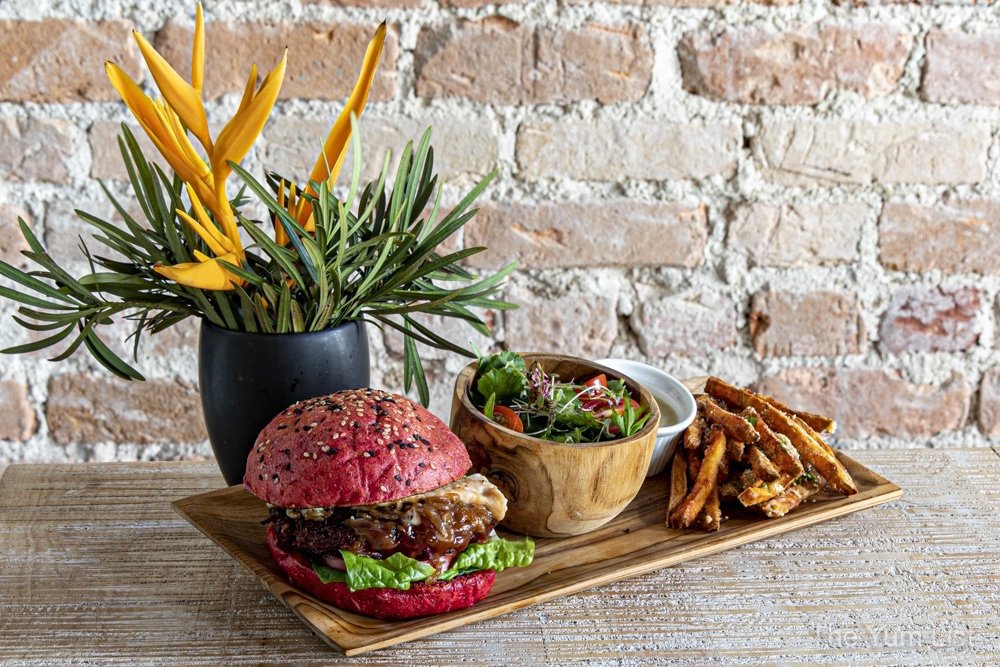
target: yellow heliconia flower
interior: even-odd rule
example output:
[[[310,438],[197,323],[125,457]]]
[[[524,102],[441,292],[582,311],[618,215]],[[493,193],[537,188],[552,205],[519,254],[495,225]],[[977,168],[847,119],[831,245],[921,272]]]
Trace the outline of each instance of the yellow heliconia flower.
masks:
[[[179,209],[178,214],[206,242],[216,259],[195,251],[196,262],[154,267],[157,272],[184,285],[205,289],[231,289],[242,281],[227,271],[218,260],[222,259],[238,265],[245,257],[234,213],[226,193],[226,182],[232,170],[228,162],[241,162],[259,135],[277,99],[287,64],[287,49],[276,67],[257,85],[257,67],[252,67],[239,108],[214,141],[210,134],[202,96],[205,45],[203,14],[200,2],[197,6],[192,59],[191,83],[184,80],[141,34],[132,32],[162,98],[155,101],[145,94],[133,80],[113,63],[105,63],[108,77],[144,130],[171,167],[185,183],[197,220]],[[200,155],[187,136],[189,130],[202,146],[207,160]],[[207,216],[205,206],[210,210],[215,223]]]
[[[216,257],[212,258],[196,250],[192,252],[198,261],[169,265],[158,264],[153,267],[156,272],[180,284],[203,289],[220,290],[230,290],[241,284],[242,280],[227,270],[220,260],[240,266],[245,258],[245,253],[235,227],[232,230],[232,236],[227,232],[219,229],[211,219],[192,188],[188,184],[187,191],[195,214],[194,218],[181,208],[176,211],[179,216],[206,244]]]
[[[241,284],[242,280],[228,272],[219,260],[223,260],[236,265],[240,264],[240,258],[234,253],[221,256],[217,258],[210,258],[195,249],[194,253],[199,262],[180,263],[172,266],[164,265],[159,265],[153,268],[158,273],[180,284],[200,289],[226,291],[234,289]]]
[[[226,192],[226,182],[232,170],[229,164],[241,162],[259,135],[277,99],[287,64],[287,49],[275,68],[257,85],[257,66],[252,66],[238,110],[213,141],[201,93],[204,80],[205,37],[202,5],[198,2],[192,51],[191,82],[186,81],[137,30],[133,34],[162,99],[155,100],[146,95],[132,79],[113,63],[105,63],[108,77],[144,130],[171,167],[185,183],[194,214],[178,209],[177,214],[205,243],[215,258],[194,250],[195,262],[153,267],[157,272],[181,284],[203,289],[226,290],[241,284],[241,280],[222,265],[222,260],[238,265],[246,258],[235,216]],[[348,100],[329,133],[310,177],[310,181],[334,183],[344,161],[351,134],[350,114],[360,117],[365,107],[387,34],[386,25],[383,21],[368,45],[361,72]],[[306,195],[316,194],[310,184],[301,190],[283,182],[278,200],[308,232],[315,229],[311,205]],[[275,239],[282,244],[289,242],[285,230],[276,222]],[[204,158],[188,137],[189,131],[204,150]]]
[[[194,188],[204,201],[214,201],[214,183],[209,166],[197,153],[180,124],[180,120],[174,111],[161,101],[154,101],[144,93],[135,82],[116,65],[108,61],[106,68],[109,79],[139,123],[156,147],[179,177]]]
[[[315,195],[311,182],[334,184],[344,161],[352,132],[350,117],[352,113],[359,118],[363,113],[381,56],[387,32],[387,25],[383,22],[378,28],[367,47],[361,71],[350,96],[327,136],[303,194]],[[306,231],[313,231],[315,227],[311,203],[303,196],[296,196],[294,189],[290,191],[287,203],[283,194],[287,184],[282,183],[280,198],[282,205],[293,215]],[[288,239],[284,229],[276,218],[275,223],[275,238],[278,243],[287,245]]]

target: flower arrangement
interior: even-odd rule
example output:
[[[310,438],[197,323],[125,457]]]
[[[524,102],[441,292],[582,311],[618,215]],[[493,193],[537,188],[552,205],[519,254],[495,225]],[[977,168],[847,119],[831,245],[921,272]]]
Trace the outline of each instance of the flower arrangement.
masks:
[[[328,134],[308,180],[303,184],[285,175],[268,172],[262,184],[240,165],[262,130],[279,94],[286,68],[287,53],[259,83],[256,65],[251,68],[239,107],[217,135],[211,136],[202,97],[205,54],[204,24],[201,5],[197,5],[190,81],[179,75],[140,33],[132,32],[161,97],[151,98],[115,64],[106,63],[108,78],[170,168],[172,175],[146,158],[126,124],[118,141],[134,195],[146,221],[136,220],[102,183],[122,222],[117,224],[77,210],[82,219],[95,228],[94,238],[103,251],[81,245],[91,272],[75,278],[55,262],[22,219],[18,223],[29,248],[24,254],[37,268],[26,272],[0,261],[0,274],[16,283],[17,289],[0,286],[0,296],[19,302],[17,323],[44,336],[3,352],[23,353],[69,342],[53,360],[66,359],[82,345],[109,371],[127,380],[143,377],[103,342],[97,330],[121,317],[133,323],[133,360],[143,333],[156,334],[193,315],[230,330],[275,334],[318,331],[357,319],[400,330],[404,336],[404,383],[409,391],[414,382],[425,405],[429,396],[416,342],[472,356],[464,347],[440,336],[413,315],[425,313],[462,319],[484,334],[489,330],[473,309],[513,307],[495,296],[512,265],[484,278],[468,272],[460,262],[485,248],[469,248],[441,255],[436,248],[476,215],[472,204],[496,174],[485,177],[450,211],[443,213],[428,129],[415,147],[408,143],[392,176],[386,154],[378,179],[362,185],[358,119],[363,113],[386,38],[384,22],[368,45],[357,83]],[[354,148],[349,189],[339,197],[334,188],[350,144]],[[245,212],[254,199],[266,208],[269,221],[250,219]],[[234,173],[243,183],[233,198],[226,185]]]

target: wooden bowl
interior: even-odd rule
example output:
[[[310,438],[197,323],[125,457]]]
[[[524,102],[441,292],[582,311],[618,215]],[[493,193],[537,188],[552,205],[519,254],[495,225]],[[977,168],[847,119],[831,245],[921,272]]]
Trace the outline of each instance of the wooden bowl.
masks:
[[[654,448],[659,420],[659,409],[653,397],[636,382],[607,367],[575,357],[549,354],[523,354],[529,369],[538,362],[544,371],[556,374],[563,380],[588,378],[598,373],[623,380],[640,403],[653,413],[641,431],[630,437],[596,444],[562,444],[524,435],[500,425],[487,418],[470,400],[470,389],[478,367],[475,361],[464,368],[456,380],[451,416],[451,429],[467,444],[474,470],[488,477],[508,498],[508,513],[501,524],[508,529],[533,536],[554,537],[577,535],[594,530],[617,516],[637,494],[645,478]]]

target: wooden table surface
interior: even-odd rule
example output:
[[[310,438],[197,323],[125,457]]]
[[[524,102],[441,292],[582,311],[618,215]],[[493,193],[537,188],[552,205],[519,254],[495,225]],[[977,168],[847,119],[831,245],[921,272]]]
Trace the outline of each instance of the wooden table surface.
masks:
[[[597,664],[710,663],[995,664],[1000,651],[1000,453],[991,449],[861,451],[856,458],[904,488],[904,499],[822,524],[408,644],[348,660],[314,636],[254,578],[174,513],[169,501],[224,485],[212,463],[13,465],[0,479],[0,664],[225,664],[299,662],[386,664]]]

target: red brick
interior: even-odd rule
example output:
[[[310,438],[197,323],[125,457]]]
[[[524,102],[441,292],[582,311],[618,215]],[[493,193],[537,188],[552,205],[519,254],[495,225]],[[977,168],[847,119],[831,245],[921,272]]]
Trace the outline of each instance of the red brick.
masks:
[[[6,174],[11,180],[63,183],[71,179],[72,174],[70,166],[78,139],[78,131],[70,121],[35,118],[19,119],[9,117],[0,119],[0,145],[3,149],[0,153],[0,174]]]
[[[27,250],[28,246],[21,233],[17,219],[22,218],[30,227],[34,227],[32,218],[25,209],[9,205],[0,205],[0,260],[23,268],[29,264],[29,260],[20,254],[22,250]]]
[[[836,265],[855,261],[859,256],[862,225],[866,218],[875,216],[874,208],[864,204],[852,203],[786,204],[780,206],[758,203],[744,205],[735,210],[727,238],[728,246],[746,254],[752,266],[772,266],[791,267]]]
[[[0,405],[4,406],[0,413],[0,440],[23,441],[31,437],[37,429],[37,421],[36,414],[29,401],[27,393],[27,387],[22,383],[11,380],[1,380],[0,385]]]
[[[854,438],[869,436],[927,437],[943,432],[962,429],[967,419],[971,392],[965,377],[955,372],[941,384],[915,384],[904,379],[898,371],[869,369],[842,369],[819,367],[786,369],[766,376],[759,383],[760,390],[796,408],[829,415],[839,421],[838,435]]]
[[[932,29],[927,35],[923,79],[920,95],[924,100],[943,103],[960,103],[994,105],[1000,104],[1000,32],[992,32],[973,34]]]
[[[389,8],[417,8],[423,5],[424,0],[304,0],[304,4],[308,5],[310,4],[327,5],[337,7]]]
[[[461,319],[436,315],[415,314],[416,320],[450,342],[470,350],[474,346],[484,353],[490,352],[495,346],[493,339],[483,335]],[[404,353],[404,339],[401,333],[389,327],[385,327],[384,338],[387,351],[397,357],[402,357]],[[423,360],[436,360],[460,356],[454,352],[417,343],[418,352]],[[492,330],[497,318],[495,311],[475,311]]]
[[[730,299],[714,291],[689,291],[656,299],[644,298],[631,315],[630,324],[638,339],[640,348],[647,357],[660,358],[670,355],[701,357],[733,346],[737,340],[737,331],[735,305]]]
[[[570,30],[520,24],[505,18],[491,17],[479,22],[464,22],[422,30],[418,39],[415,55],[417,73],[416,92],[420,97],[466,97],[486,103],[515,105],[586,100],[596,100],[602,103],[639,100],[645,94],[651,78],[653,55],[645,30],[636,26],[619,27],[592,25]]]
[[[1000,202],[981,200],[967,200],[948,199],[936,206],[901,203],[886,204],[879,222],[880,261],[889,269],[920,272],[939,270],[950,273],[976,273],[991,274],[997,272],[997,258],[1000,254]]]
[[[741,0],[605,0],[606,4],[617,5],[636,5],[656,7],[660,6],[686,8],[709,8],[740,4]],[[754,4],[770,6],[786,6],[798,3],[800,0],[748,0]],[[572,4],[592,4],[594,0],[567,0]]]
[[[58,199],[46,205],[44,221],[46,249],[54,259],[73,274],[88,269],[88,263],[80,247],[81,236],[91,253],[113,259],[123,259],[118,252],[98,243],[94,237],[96,229],[78,216],[75,209],[79,209],[106,221],[119,225],[125,225],[108,200],[100,200]],[[145,220],[136,202],[131,198],[121,203],[141,222]]]
[[[980,387],[978,415],[978,423],[980,431],[988,436],[1000,436],[1000,368],[995,367],[989,369],[984,373]]]
[[[566,178],[619,181],[626,178],[656,180],[696,179],[717,176],[729,178],[735,174],[737,150],[742,146],[742,129],[737,123],[675,123],[647,120],[634,121],[602,120],[561,120],[557,121],[525,121],[518,129],[516,149],[519,176],[530,181],[552,178]]]
[[[799,293],[774,291],[757,293],[752,300],[749,325],[755,351],[762,356],[807,356],[857,354],[865,351],[867,340],[859,306],[856,295],[848,292],[818,291]]]
[[[536,204],[502,203],[485,203],[465,231],[465,247],[482,246],[493,249],[472,257],[469,264],[479,267],[497,267],[516,259],[523,269],[566,267],[626,266],[665,266],[694,267],[701,262],[708,231],[706,206],[699,204],[664,203],[644,203],[621,199],[601,202],[545,202]]]
[[[973,348],[978,342],[980,330],[977,320],[981,307],[981,295],[979,289],[967,288],[948,290],[936,288],[928,290],[916,289],[904,289],[894,296],[882,318],[879,331],[880,349],[894,353],[911,352],[964,351]]]
[[[505,296],[507,300],[520,305],[518,309],[505,312],[506,348],[521,352],[547,352],[567,354],[593,359],[607,356],[617,335],[618,325],[615,299],[603,295],[584,293],[569,293],[550,296],[536,294],[524,288],[514,286]]]
[[[496,5],[522,4],[527,0],[438,0],[439,6],[451,8],[475,8]]]
[[[226,93],[241,94],[252,63],[256,62],[262,74],[270,71],[279,60],[284,48],[288,46],[288,64],[280,95],[281,99],[309,98],[341,101],[349,95],[360,70],[367,45],[375,30],[376,25],[313,23],[258,23],[225,21],[206,23],[205,97],[217,97]],[[156,46],[179,72],[186,74],[190,71],[190,56],[193,25],[170,22],[156,34]],[[381,101],[395,98],[397,87],[396,66],[398,47],[395,33],[390,31],[371,93],[370,100]]]
[[[912,39],[908,32],[877,24],[855,24],[842,26],[804,27],[780,31],[769,28],[736,28],[713,34],[698,32],[686,33],[678,47],[685,89],[712,99],[738,103],[814,105],[823,100],[831,90],[853,91],[867,98],[889,94],[897,86],[912,45]]]
[[[423,133],[429,126],[433,128],[431,144],[434,149],[434,164],[436,173],[450,181],[458,177],[481,178],[496,166],[499,158],[497,131],[490,122],[483,119],[468,119],[447,115],[429,115],[416,119],[394,116],[389,117],[366,114],[360,120],[360,138],[363,157],[361,174],[364,181],[377,180],[386,150],[392,150],[390,178],[398,164],[398,159],[408,140],[418,144]],[[319,151],[320,143],[326,135],[333,121],[304,120],[292,117],[276,117],[271,120],[263,131],[263,161],[267,168],[286,176],[303,180],[308,177]],[[340,183],[346,185],[350,183],[353,148],[349,148],[340,177]]]
[[[140,345],[140,363],[144,355],[151,357],[164,357],[179,353],[193,358],[198,354],[200,319],[196,317],[191,317],[155,334],[143,333]],[[126,354],[131,355],[131,340],[127,340],[128,347],[122,351]],[[135,327],[129,322],[128,333],[131,334]],[[132,362],[130,355],[125,361]]]
[[[0,57],[0,101],[57,102],[97,101],[118,100],[117,94],[106,78],[104,62],[110,60],[118,64],[136,80],[141,76],[138,53],[131,36],[131,25],[116,21],[75,21],[63,19],[46,19],[39,21],[22,21],[0,20],[0,43],[3,47]]]
[[[957,123],[943,122],[873,123],[841,121],[780,120],[764,123],[752,141],[753,153],[764,176],[780,184],[794,186],[883,183],[948,184],[973,183],[985,180],[987,173],[987,155],[991,142],[990,128],[985,124],[971,122]]]
[[[993,5],[997,0],[834,0],[835,4],[842,5],[860,7],[866,6],[897,5],[928,6],[928,7],[941,6],[978,5]]]
[[[108,376],[61,374],[49,380],[49,396],[45,410],[50,434],[58,444],[107,442],[145,444],[201,442],[206,436],[200,401],[196,387],[176,382],[157,380],[130,383]]]
[[[122,135],[120,122],[95,121],[88,130],[88,138],[92,158],[90,174],[92,178],[124,181],[128,181],[128,174],[118,144],[118,138]],[[138,125],[128,124],[146,159],[159,164],[170,174],[169,168],[145,133]]]

